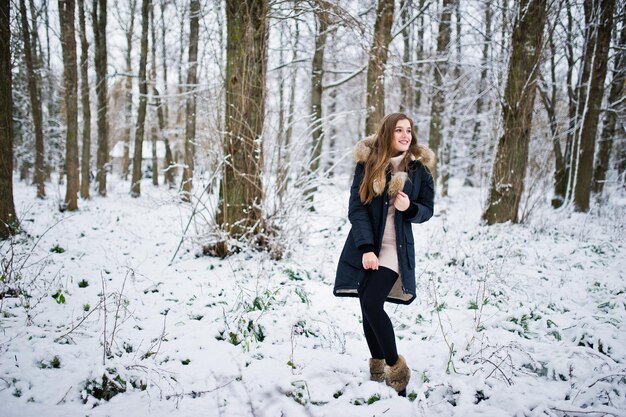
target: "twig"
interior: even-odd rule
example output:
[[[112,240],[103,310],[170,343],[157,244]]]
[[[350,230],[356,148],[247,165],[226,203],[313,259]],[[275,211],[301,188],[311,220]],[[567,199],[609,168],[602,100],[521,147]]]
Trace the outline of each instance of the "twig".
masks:
[[[111,333],[110,342],[109,346],[113,346],[114,336],[117,328],[117,324],[119,315],[119,311],[124,290],[126,281],[129,273],[129,271],[128,270],[124,278],[121,290],[118,294],[116,306],[116,310],[114,323],[112,332]]]
[[[209,187],[203,187],[203,191],[197,199],[190,216],[177,247],[168,265],[171,266],[183,242],[184,238],[197,211],[197,207],[201,201],[202,196],[204,195],[208,188]],[[210,185],[216,176],[218,172],[220,172],[223,161],[221,161],[216,168],[209,182]]]
[[[595,410],[591,410],[579,408],[569,409],[563,409],[555,407],[551,407],[550,410],[561,412],[567,415],[579,415],[583,414],[588,415],[596,414],[601,416],[605,416],[609,415],[615,417],[626,417],[626,413],[623,413],[616,409],[611,407],[604,407],[601,409]]]
[[[68,394],[73,387],[74,386],[70,386],[64,395],[58,403],[57,401],[57,405],[59,405],[65,402],[65,399]]]
[[[169,400],[171,398],[179,398],[185,396],[191,396],[192,398],[196,398],[202,395],[216,391],[227,386],[236,380],[237,379],[233,379],[222,385],[216,387],[209,390],[199,391],[193,391],[185,393],[166,395],[166,400]]]
[[[66,337],[79,327],[93,312],[97,310],[100,305],[102,304],[102,300],[100,300],[98,304],[86,315],[71,329],[69,331],[55,339],[55,341],[63,338]]]
[[[101,277],[102,292],[101,299],[101,303],[103,307],[104,316],[103,339],[103,366],[106,364],[107,348],[106,332],[107,314],[106,302],[105,287],[105,281],[101,271],[100,273]]]

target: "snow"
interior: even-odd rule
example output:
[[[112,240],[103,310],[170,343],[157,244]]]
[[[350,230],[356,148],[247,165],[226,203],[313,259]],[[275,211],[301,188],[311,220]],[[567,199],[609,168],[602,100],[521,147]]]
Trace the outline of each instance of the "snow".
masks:
[[[16,207],[27,234],[18,235],[13,246],[1,243],[3,263],[13,258],[20,285],[31,297],[4,297],[0,306],[0,416],[282,416],[523,416],[626,415],[626,301],[623,199],[601,215],[538,207],[527,224],[480,225],[480,192],[451,181],[449,198],[437,202],[435,218],[414,227],[418,270],[418,298],[411,306],[386,306],[395,326],[399,350],[413,371],[405,399],[383,384],[369,381],[367,348],[361,330],[358,300],[332,297],[335,266],[349,226],[346,219],[349,177],[336,177],[336,185],[325,186],[316,198],[318,211],[298,219],[308,237],[289,259],[274,261],[265,253],[243,252],[223,260],[200,255],[201,222],[194,222],[171,265],[192,208],[178,199],[175,192],[143,183],[141,199],[128,196],[129,183],[111,178],[108,197],[79,202],[80,211],[60,213],[57,208],[64,191],[48,189],[48,199],[36,200],[34,188],[15,182]],[[87,380],[101,383],[103,374],[123,379],[126,391],[104,401],[86,393]],[[66,299],[61,305],[52,297],[59,289]],[[104,339],[112,353],[104,358]],[[63,253],[49,251],[57,244]],[[52,367],[55,355],[61,367]]]

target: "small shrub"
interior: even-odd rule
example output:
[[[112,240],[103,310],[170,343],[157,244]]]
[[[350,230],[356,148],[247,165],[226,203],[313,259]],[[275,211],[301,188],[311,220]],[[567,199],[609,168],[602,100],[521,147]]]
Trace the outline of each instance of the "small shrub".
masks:
[[[87,280],[83,279],[82,280],[78,282],[78,287],[81,288],[85,288],[89,286],[89,284]]]
[[[61,290],[59,288],[56,293],[52,295],[52,299],[53,297],[57,303],[58,304],[64,304],[66,300],[65,301],[65,297]]]
[[[56,253],[60,254],[65,252],[65,249],[60,246],[57,244],[55,244],[50,250],[50,252],[55,253]]]
[[[370,405],[380,400],[380,395],[376,394],[374,394],[367,400],[367,404]]]

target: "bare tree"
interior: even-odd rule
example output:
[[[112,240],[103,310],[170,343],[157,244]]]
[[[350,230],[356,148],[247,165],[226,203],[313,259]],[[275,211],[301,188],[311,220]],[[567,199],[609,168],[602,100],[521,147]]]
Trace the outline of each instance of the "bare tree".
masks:
[[[78,81],[76,57],[75,18],[75,0],[58,0],[64,73],[64,91],[66,122],[67,127],[66,134],[66,156],[65,165],[67,178],[65,204],[68,210],[72,211],[78,209],[77,201],[78,197],[79,181],[78,152],[78,91],[77,87]]]
[[[151,4],[151,0],[142,0],[141,12],[142,24],[139,71],[139,102],[137,119],[135,132],[133,164],[131,186],[131,196],[138,197],[142,194],[140,189],[142,174],[142,159],[143,161],[142,148],[145,128],[145,124],[147,101],[147,78],[146,74],[148,47],[148,39],[149,9]]]
[[[369,55],[367,74],[367,98],[366,103],[367,109],[366,126],[365,130],[367,134],[375,133],[379,123],[381,122],[385,114],[384,100],[385,96],[384,89],[384,74],[388,56],[388,50],[391,39],[391,29],[393,24],[394,10],[394,0],[379,0],[378,5],[372,45]]]
[[[182,199],[185,201],[191,201],[192,184],[194,167],[196,132],[196,94],[197,72],[197,65],[199,26],[200,4],[198,0],[191,0],[190,5],[190,33],[188,63],[187,76],[187,87],[185,121],[185,148],[184,165],[182,179]]]
[[[419,6],[420,14],[417,32],[416,46],[417,58],[414,93],[414,102],[415,110],[418,111],[420,107],[422,99],[422,91],[423,87],[422,80],[424,76],[424,66],[422,62],[424,58],[424,38],[425,28],[424,17],[426,10],[430,4],[430,1],[425,5],[426,0],[419,0]]]
[[[88,46],[86,31],[84,1],[78,1],[79,13],[79,26],[81,49],[80,65],[81,83],[81,96],[83,127],[82,149],[81,168],[81,177],[80,192],[81,198],[86,199],[90,197],[89,191],[90,179],[90,158],[91,136],[91,116],[89,88],[88,69],[89,65],[88,60]]]
[[[499,139],[491,177],[487,206],[482,216],[488,225],[510,221],[517,222],[520,198],[523,191],[528,155],[528,151],[536,87],[536,82],[542,50],[543,35],[546,18],[546,0],[520,0],[518,16],[514,25],[511,41],[511,53],[502,111],[503,134]]]
[[[13,140],[12,117],[12,91],[11,50],[10,6],[11,0],[0,0],[0,73],[4,80],[0,84],[0,239],[4,239],[16,233],[18,221],[15,211],[13,193]]]
[[[412,54],[411,45],[411,26],[409,23],[409,13],[412,2],[412,0],[401,0],[400,5],[401,24],[405,28],[402,30],[403,50],[402,60],[403,64],[402,68],[400,85],[401,87],[401,97],[399,109],[402,112],[407,112],[412,106],[412,93],[413,89],[411,83],[411,76],[412,70],[410,64]]]
[[[621,17],[621,33],[617,41],[615,57],[613,63],[612,79],[608,99],[608,105],[603,117],[603,126],[599,142],[599,147],[596,158],[595,164],[593,188],[593,193],[602,194],[614,139],[616,132],[616,126],[618,118],[623,118],[626,111],[626,106],[624,100],[624,84],[626,81],[626,13],[622,12]]]
[[[124,112],[125,124],[123,140],[124,146],[122,162],[122,177],[126,180],[128,177],[130,166],[130,144],[132,121],[132,93],[133,87],[132,64],[132,52],[136,4],[136,0],[130,0],[129,5],[129,23],[125,30],[126,42],[126,51],[125,58],[126,62],[125,93],[125,110]]]
[[[466,173],[465,182],[465,186],[474,186],[476,181],[475,176],[476,164],[478,156],[478,146],[481,136],[481,125],[483,117],[483,109],[485,102],[484,95],[487,88],[487,82],[489,59],[489,53],[492,35],[492,30],[491,26],[492,22],[491,0],[487,0],[484,5],[485,11],[485,32],[483,44],[480,78],[478,89],[478,95],[476,101],[476,113],[474,127],[471,141],[469,147],[469,159]]]
[[[589,85],[584,95],[579,97],[579,119],[580,127],[575,137],[574,147],[575,163],[575,177],[573,195],[574,206],[577,211],[588,211],[593,170],[593,162],[600,108],[604,93],[604,82],[607,70],[607,66],[613,20],[614,0],[586,1],[584,5],[586,20],[591,24],[588,28],[589,34],[586,38],[584,49],[585,62],[586,57],[590,57],[589,70]]]
[[[557,78],[556,71],[557,47],[554,38],[554,31],[549,31],[548,45],[549,47],[549,71],[550,79],[546,80],[544,76],[540,73],[541,81],[538,90],[548,118],[553,147],[555,162],[554,179],[555,195],[552,200],[552,206],[556,208],[562,204],[562,197],[558,195],[557,190],[565,190],[566,183],[565,170],[565,160],[561,148],[559,126],[559,122],[557,118],[557,107],[558,103],[557,98]]]
[[[157,75],[156,70],[156,26],[154,16],[154,4],[152,4],[150,8],[151,56],[151,60],[150,81],[152,88],[153,96],[155,101],[154,105],[157,112],[162,114],[161,102],[156,84],[156,79]],[[160,135],[163,134],[161,122],[159,125],[159,132],[157,132],[157,127],[153,120],[151,124],[152,152],[152,183],[154,186],[158,186],[158,172],[157,143]]]
[[[326,10],[329,7],[321,0],[315,12],[316,27],[315,42],[315,50],[312,62],[311,88],[310,127],[312,136],[311,149],[311,154],[308,171],[310,175],[316,172],[319,168],[324,135],[322,105],[322,83],[324,75],[324,53],[326,45],[328,26],[328,16]],[[312,187],[306,191],[308,200],[312,201],[316,188]]]
[[[434,93],[432,98],[431,107],[431,113],[429,133],[429,146],[440,160],[443,137],[443,118],[445,106],[445,95],[444,82],[447,73],[451,26],[451,13],[454,0],[443,0],[439,24],[437,43],[437,62],[434,67],[433,82]],[[439,167],[435,166],[433,173],[433,178],[437,181]]]
[[[97,170],[96,179],[98,183],[98,193],[102,196],[106,196],[106,171],[108,163],[108,106],[107,101],[108,97],[107,78],[107,49],[106,36],[107,14],[107,0],[93,0],[92,7],[92,18],[94,33],[94,55],[96,79],[97,107],[97,157],[96,168]]]
[[[226,103],[224,149],[225,164],[220,189],[220,197],[218,205],[217,222],[231,237],[237,238],[261,231],[264,227],[262,217],[261,206],[264,196],[261,178],[261,172],[263,165],[263,150],[261,139],[264,121],[265,83],[266,76],[268,24],[267,20],[268,0],[226,0],[227,39],[226,70]],[[224,255],[228,254],[228,248],[223,241],[216,253]]]
[[[26,65],[27,78],[30,102],[35,134],[35,182],[37,189],[37,197],[41,198],[45,197],[45,179],[44,154],[44,144],[42,120],[42,113],[39,80],[35,66],[35,59],[31,32],[38,30],[35,28],[29,29],[25,0],[20,0],[20,10],[22,26],[22,38],[24,46],[24,58]]]

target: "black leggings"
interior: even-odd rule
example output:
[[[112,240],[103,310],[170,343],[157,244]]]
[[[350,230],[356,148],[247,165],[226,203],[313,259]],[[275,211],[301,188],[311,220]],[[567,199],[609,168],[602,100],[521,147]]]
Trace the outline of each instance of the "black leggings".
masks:
[[[379,359],[385,359],[386,363],[391,366],[395,364],[398,358],[394,332],[392,324],[388,316],[384,310],[383,305],[399,274],[385,267],[379,267],[379,270],[366,270],[365,276],[364,280],[360,283],[358,291],[363,319],[363,327],[365,336],[372,358]]]

